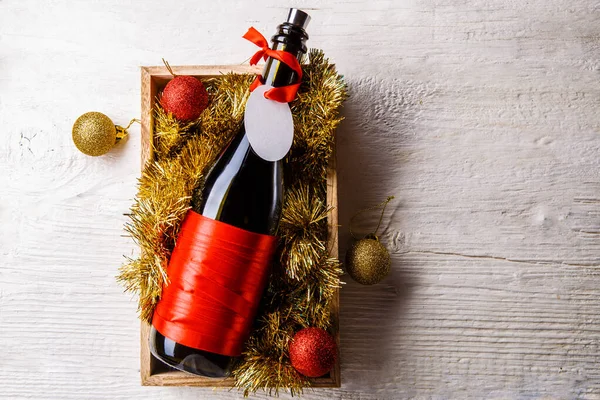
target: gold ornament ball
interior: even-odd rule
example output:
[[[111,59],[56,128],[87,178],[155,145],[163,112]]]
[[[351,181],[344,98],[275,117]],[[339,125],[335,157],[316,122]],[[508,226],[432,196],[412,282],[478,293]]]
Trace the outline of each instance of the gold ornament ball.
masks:
[[[87,112],[79,117],[73,125],[72,134],[73,141],[77,148],[83,153],[90,156],[99,156],[105,154],[115,145],[117,138],[117,130],[114,124],[108,116],[99,112]]]
[[[371,238],[365,238],[356,241],[346,254],[346,268],[348,273],[355,281],[364,285],[372,285],[377,283],[384,279],[389,273],[391,265],[391,258],[388,251],[378,240]]]

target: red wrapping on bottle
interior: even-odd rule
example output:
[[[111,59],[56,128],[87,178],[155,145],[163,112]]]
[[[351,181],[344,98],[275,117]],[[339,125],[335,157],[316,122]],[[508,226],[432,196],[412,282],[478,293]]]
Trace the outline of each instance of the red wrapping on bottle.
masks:
[[[268,277],[270,264],[276,248],[277,237],[250,232],[203,216],[190,210],[184,220],[167,271],[170,283],[164,286],[161,298],[154,312],[152,323],[161,334],[185,346],[228,356],[240,356],[244,342],[248,338],[255,314]]]

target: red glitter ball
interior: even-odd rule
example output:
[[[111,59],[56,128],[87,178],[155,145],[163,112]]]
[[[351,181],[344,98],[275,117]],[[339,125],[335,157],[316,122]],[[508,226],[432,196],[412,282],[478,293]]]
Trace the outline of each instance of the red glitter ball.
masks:
[[[193,76],[177,76],[166,85],[162,95],[160,102],[165,111],[172,113],[175,118],[181,121],[189,121],[198,118],[202,112],[208,106],[208,94],[202,82]]]
[[[290,345],[289,350],[290,360],[293,367],[300,373],[308,377],[319,377],[329,372],[336,362],[337,358],[337,346],[333,337],[325,330],[318,328],[309,327],[303,329],[296,333]]]

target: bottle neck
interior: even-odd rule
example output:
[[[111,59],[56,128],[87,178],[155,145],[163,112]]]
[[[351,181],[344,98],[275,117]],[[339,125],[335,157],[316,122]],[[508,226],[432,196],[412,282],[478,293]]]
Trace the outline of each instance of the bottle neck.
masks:
[[[284,23],[279,26],[276,34],[271,39],[273,44],[271,49],[285,51],[291,54],[299,60],[307,50],[305,42],[309,38],[304,30],[289,23]],[[272,58],[268,58],[262,75],[264,84],[276,87],[284,86],[296,83],[298,78],[297,74],[292,69],[282,62]]]

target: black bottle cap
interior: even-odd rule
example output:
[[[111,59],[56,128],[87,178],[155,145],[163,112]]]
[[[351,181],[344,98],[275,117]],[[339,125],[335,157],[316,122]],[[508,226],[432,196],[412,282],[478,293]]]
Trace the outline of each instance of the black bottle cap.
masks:
[[[287,22],[292,24],[303,29],[305,29],[310,21],[311,17],[305,12],[295,8],[291,8],[288,15]]]

